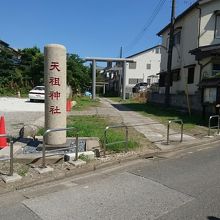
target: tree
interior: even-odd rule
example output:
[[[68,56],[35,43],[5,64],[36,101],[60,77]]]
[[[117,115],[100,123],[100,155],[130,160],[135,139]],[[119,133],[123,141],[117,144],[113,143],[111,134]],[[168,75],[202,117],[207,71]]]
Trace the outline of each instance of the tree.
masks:
[[[35,47],[31,48],[26,48],[19,51],[21,55],[19,63],[15,62],[13,58],[14,54],[9,50],[0,50],[0,93],[7,91],[14,93],[18,90],[27,91],[37,85],[42,85],[44,82],[44,56],[41,52],[39,48]],[[67,82],[72,88],[74,92],[81,91],[86,88],[89,84],[91,80],[90,73],[89,75],[90,69],[83,65],[83,61],[78,55],[74,54],[67,54]]]
[[[9,50],[5,49],[4,51],[3,48],[0,52],[0,84],[1,92],[8,88],[13,89],[15,84],[17,84],[16,82],[20,80],[20,78],[19,74],[16,70],[16,68],[13,61],[13,53]]]
[[[74,92],[83,90],[87,87],[88,87],[91,81],[91,80],[90,74],[89,75],[90,69],[82,64],[85,62],[77,55],[75,54],[68,54],[67,57],[67,82],[72,88]]]
[[[34,86],[43,84],[44,70],[44,57],[43,55],[37,47],[32,47],[34,48],[27,48],[21,51],[22,56],[21,57],[21,62],[19,68],[22,72],[23,80],[23,86],[34,87]]]

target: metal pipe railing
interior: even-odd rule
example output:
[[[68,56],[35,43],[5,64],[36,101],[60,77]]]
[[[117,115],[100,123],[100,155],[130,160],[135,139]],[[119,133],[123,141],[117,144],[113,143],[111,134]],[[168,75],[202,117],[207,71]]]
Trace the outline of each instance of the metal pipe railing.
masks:
[[[208,132],[208,136],[211,136],[211,129],[217,128],[217,134],[219,134],[220,122],[220,116],[218,115],[214,115],[209,117],[209,122],[208,127],[209,125]],[[216,117],[218,121],[217,126],[211,126],[211,122],[213,118],[214,120]]]
[[[108,145],[112,145],[120,143],[125,143],[125,150],[127,153],[128,149],[128,126],[123,124],[118,125],[108,126],[105,128],[104,135],[103,148],[104,152],[103,152],[104,154],[104,158],[106,155],[106,146]],[[125,128],[125,140],[112,142],[111,143],[107,143],[107,131],[111,128]]]
[[[78,146],[79,142],[78,139],[79,134],[78,133],[78,129],[74,127],[71,127],[67,128],[61,128],[49,129],[44,132],[43,137],[43,141],[42,156],[42,168],[46,168],[46,150],[45,139],[46,135],[47,135],[52,132],[63,131],[72,130],[76,130],[76,145],[75,158],[75,162],[78,158]],[[59,150],[64,150],[64,148],[63,148]],[[51,150],[50,152],[52,152]]]
[[[9,140],[10,145],[9,143],[10,147],[9,145],[10,149],[10,160],[9,158],[10,162],[10,167],[8,176],[13,176],[14,169],[13,167],[14,163],[13,165],[14,161],[13,148],[13,140],[12,136],[11,136],[7,134],[0,134],[0,138],[4,138],[4,137],[9,139],[10,141]]]
[[[183,140],[183,121],[180,119],[170,119],[168,120],[167,129],[167,146],[170,142],[170,138],[169,140],[170,136],[170,124],[173,122],[179,122],[181,125],[181,135],[180,142],[184,141]],[[177,134],[176,132],[175,134]],[[174,135],[173,133],[172,135]]]
[[[125,143],[125,148],[127,152],[128,148],[128,128],[131,127],[145,126],[154,125],[158,125],[158,124],[162,125],[162,123],[154,122],[150,123],[146,123],[134,124],[130,124],[124,125],[126,124],[121,124],[109,126],[106,127],[104,133],[104,139],[103,144],[104,158],[106,154],[106,146],[122,143]],[[125,127],[125,140],[121,141],[116,141],[111,143],[107,143],[107,130],[110,128],[122,128]]]

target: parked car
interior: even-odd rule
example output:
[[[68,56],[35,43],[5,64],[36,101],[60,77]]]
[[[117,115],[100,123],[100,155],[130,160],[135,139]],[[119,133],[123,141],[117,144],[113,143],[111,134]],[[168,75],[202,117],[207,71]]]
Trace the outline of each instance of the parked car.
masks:
[[[140,82],[142,83],[138,83],[132,88],[132,92],[135,93],[142,92],[146,90],[147,90],[148,83],[144,82]]]
[[[45,86],[37,86],[33,88],[29,93],[29,98],[30,102],[32,102],[38,100],[44,101],[45,99]]]

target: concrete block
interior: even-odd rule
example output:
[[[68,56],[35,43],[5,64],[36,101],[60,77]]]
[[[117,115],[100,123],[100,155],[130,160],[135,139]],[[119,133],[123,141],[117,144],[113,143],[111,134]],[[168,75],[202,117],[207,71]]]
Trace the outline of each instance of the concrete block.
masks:
[[[90,139],[86,140],[86,150],[89,151],[94,150],[92,149],[99,148],[100,147],[99,140],[95,139]]]
[[[19,136],[22,138],[27,138],[31,137],[31,138],[35,139],[35,137],[37,133],[37,132],[39,129],[37,126],[33,125],[26,125],[22,127],[19,132]]]
[[[79,159],[76,161],[68,161],[68,162],[76,167],[80,167],[86,164],[86,161],[84,161]]]
[[[38,168],[33,168],[40,174],[44,174],[45,173],[52,172],[54,169],[51,167],[48,166],[44,168],[36,167]]]
[[[83,152],[79,152],[78,154],[78,157],[83,154],[83,155],[87,156],[89,160],[93,160],[95,157],[95,155],[93,151],[87,151]],[[65,154],[64,157],[64,161],[70,161],[75,159],[75,153],[67,153],[69,154]]]
[[[13,173],[13,176],[2,175],[2,180],[6,183],[12,183],[18,181],[22,179],[22,177],[16,173]]]
[[[76,106],[77,102],[76,101],[72,101],[71,104],[72,106]]]
[[[10,146],[8,146],[6,147],[1,150],[0,151],[0,158],[3,157],[4,158],[5,157],[9,157],[10,155]],[[16,153],[16,152],[20,150],[20,149],[25,145],[21,143],[17,143],[15,142],[13,146],[13,151],[15,155]]]

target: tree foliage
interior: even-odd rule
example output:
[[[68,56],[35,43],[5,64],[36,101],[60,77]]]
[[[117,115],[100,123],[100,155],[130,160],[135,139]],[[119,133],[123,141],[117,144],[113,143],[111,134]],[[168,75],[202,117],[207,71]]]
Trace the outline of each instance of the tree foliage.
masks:
[[[28,92],[27,91],[37,85],[44,85],[44,56],[41,52],[39,48],[34,47],[32,48],[26,48],[19,51],[20,55],[19,63],[14,59],[15,57],[12,51],[8,50],[0,50],[0,94],[10,91],[12,94],[19,90]],[[73,91],[79,90],[83,90],[88,85],[91,80],[89,72],[91,72],[89,68],[83,65],[83,60],[78,57],[80,56],[73,54],[67,54],[67,83],[72,87]]]
[[[87,87],[88,87],[91,80],[90,73],[89,75],[90,70],[89,68],[83,65],[83,60],[79,58],[79,56],[75,54],[68,54],[67,57],[67,81],[68,83],[72,88],[75,93],[78,89],[78,91],[83,90]]]

